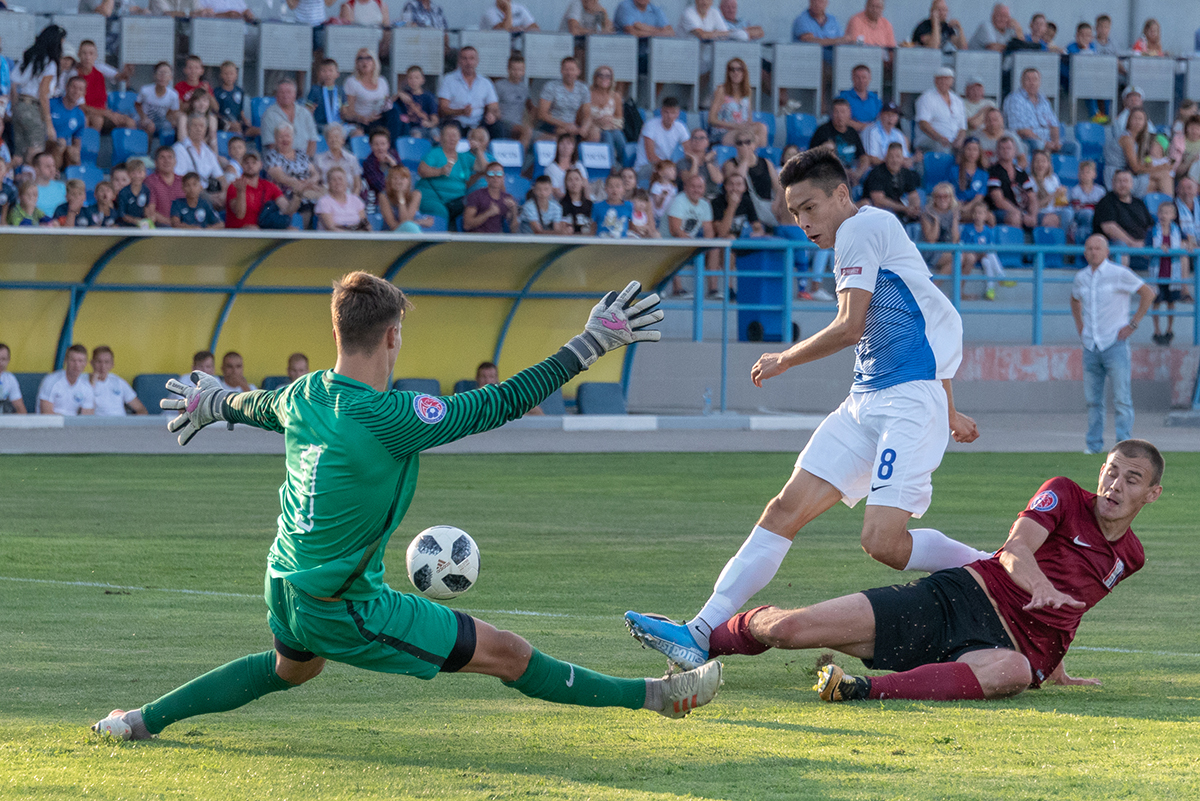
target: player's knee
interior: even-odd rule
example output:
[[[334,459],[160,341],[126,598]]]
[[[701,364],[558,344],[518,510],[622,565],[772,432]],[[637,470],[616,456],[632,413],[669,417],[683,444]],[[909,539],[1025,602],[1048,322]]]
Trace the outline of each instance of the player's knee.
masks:
[[[798,610],[784,610],[772,607],[761,611],[752,618],[750,624],[750,632],[754,638],[764,645],[774,648],[794,648],[801,631],[802,623]]]
[[[532,647],[525,639],[514,633],[506,630],[492,629],[488,636],[479,638],[473,662],[487,668],[479,671],[490,674],[504,681],[512,682],[520,678],[528,667],[532,652]]]
[[[1032,681],[1032,670],[1028,659],[1023,655],[1014,651],[1006,651],[984,670],[976,671],[986,698],[995,699],[1011,697],[1019,694],[1029,687]]]
[[[318,676],[322,671],[326,661],[323,657],[316,657],[307,661],[301,662],[286,658],[281,655],[277,655],[276,666],[276,674],[285,681],[292,685],[300,685]]]
[[[861,542],[863,550],[874,559],[895,569],[902,570],[906,567],[911,553],[911,541],[908,536],[906,527],[899,527],[868,524],[862,529]]]

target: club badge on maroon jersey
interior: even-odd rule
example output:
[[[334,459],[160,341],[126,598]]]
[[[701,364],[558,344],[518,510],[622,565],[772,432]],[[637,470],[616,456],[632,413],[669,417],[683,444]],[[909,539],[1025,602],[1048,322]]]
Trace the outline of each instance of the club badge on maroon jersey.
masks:
[[[1029,506],[1030,511],[1048,512],[1057,507],[1059,501],[1056,493],[1051,490],[1044,490],[1034,497]]]
[[[415,413],[425,424],[437,424],[446,416],[446,403],[439,398],[422,394],[415,397],[413,403]]]
[[[1110,590],[1118,583],[1124,574],[1125,570],[1124,562],[1118,557],[1114,566],[1107,576],[1103,580],[1104,585]]]

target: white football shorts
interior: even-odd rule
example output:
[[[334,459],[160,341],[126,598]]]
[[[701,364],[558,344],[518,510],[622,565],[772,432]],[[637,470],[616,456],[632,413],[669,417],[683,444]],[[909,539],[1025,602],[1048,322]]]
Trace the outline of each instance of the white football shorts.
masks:
[[[929,507],[932,494],[931,476],[940,463],[949,440],[948,407],[945,391],[939,380],[922,380],[903,383],[879,390],[852,394],[820,424],[797,459],[796,466],[830,483],[842,493],[844,503],[851,507],[865,497],[867,504],[900,508],[919,518]]]

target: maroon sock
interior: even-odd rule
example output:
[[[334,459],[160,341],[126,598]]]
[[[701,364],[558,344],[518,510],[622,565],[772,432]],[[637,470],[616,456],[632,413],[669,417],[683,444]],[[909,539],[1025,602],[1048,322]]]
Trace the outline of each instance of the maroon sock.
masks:
[[[870,699],[900,699],[946,701],[955,700],[984,700],[985,696],[981,686],[970,666],[964,663],[954,662],[950,663],[926,665],[907,671],[871,678]]]
[[[738,654],[745,655],[757,655],[769,650],[770,646],[763,645],[751,635],[749,628],[751,618],[767,606],[761,606],[735,616],[725,623],[715,628],[710,634],[709,657],[714,657]]]

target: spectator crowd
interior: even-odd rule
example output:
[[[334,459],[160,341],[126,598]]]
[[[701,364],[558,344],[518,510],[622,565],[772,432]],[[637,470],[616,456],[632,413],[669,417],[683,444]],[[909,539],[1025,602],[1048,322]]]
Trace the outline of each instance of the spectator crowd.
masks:
[[[969,75],[959,96],[952,67],[939,68],[906,121],[900,107],[879,97],[868,64],[853,67],[850,88],[832,97],[826,120],[782,150],[773,147],[773,127],[757,115],[749,65],[740,57],[712,67],[711,89],[690,121],[670,94],[648,115],[632,106],[611,65],[598,65],[588,77],[575,56],[562,59],[560,77],[531,92],[520,51],[508,58],[506,77],[494,79],[479,73],[479,53],[470,45],[453,52],[454,67],[432,87],[420,66],[409,66],[392,87],[375,52],[363,47],[348,66],[321,55],[324,24],[393,25],[386,2],[348,2],[328,22],[321,0],[287,0],[293,18],[314,27],[315,81],[305,94],[289,76],[277,81],[260,114],[251,115],[236,63],[206,65],[196,54],[183,58],[178,82],[173,63],[159,63],[129,109],[110,108],[109,95],[133,77],[132,66],[117,64],[112,41],[66,42],[66,30],[51,24],[21,54],[0,58],[0,88],[7,93],[5,143],[0,146],[0,223],[19,226],[231,228],[428,231],[696,239],[771,235],[789,221],[777,175],[793,147],[829,147],[845,165],[859,203],[889,209],[925,242],[989,244],[996,225],[1018,230],[1029,242],[1041,228],[1062,232],[1050,242],[1081,243],[1094,231],[1121,245],[1196,248],[1200,171],[1200,107],[1184,102],[1174,120],[1158,126],[1151,122],[1140,86],[1125,84],[1117,108],[1089,100],[1089,118],[1103,130],[1097,150],[1078,156],[1044,87],[1070,77],[1025,69],[1004,98],[988,98],[981,78]],[[1116,46],[1108,14],[1077,24],[1073,41],[1061,47],[1056,24],[1038,12],[1023,27],[1002,3],[973,32],[965,30],[945,0],[934,0],[907,40],[898,41],[882,0],[869,0],[843,27],[821,0],[810,0],[791,27],[792,40],[828,46],[851,43],[936,49],[1163,55],[1160,24],[1149,18],[1129,49]],[[622,0],[611,15],[597,0],[570,0],[558,27],[565,32],[758,40],[764,29],[740,15],[737,0],[695,0],[674,25],[652,1]],[[242,0],[152,0],[148,14],[253,19]],[[480,27],[515,32],[540,30],[528,8],[510,0],[483,6]],[[408,0],[395,23],[446,30],[445,11],[433,0]],[[80,10],[112,17],[143,10],[111,0],[81,0]],[[114,161],[105,173],[96,165],[95,134],[112,136]],[[1164,277],[1187,277],[1189,259],[1163,259]],[[984,250],[963,261],[1000,276]],[[584,165],[587,147],[603,149],[605,167]],[[935,271],[951,269],[944,254],[929,261]],[[816,282],[800,296],[828,297]]]

